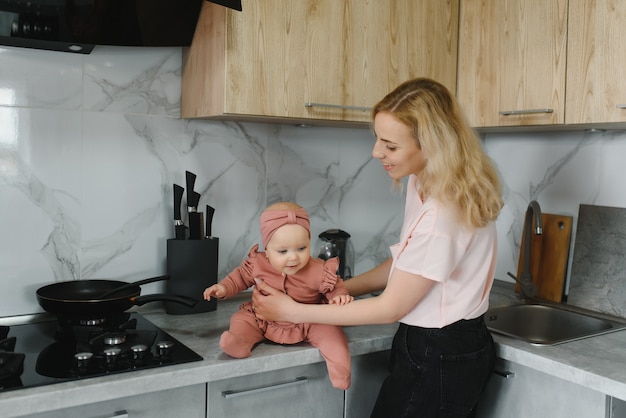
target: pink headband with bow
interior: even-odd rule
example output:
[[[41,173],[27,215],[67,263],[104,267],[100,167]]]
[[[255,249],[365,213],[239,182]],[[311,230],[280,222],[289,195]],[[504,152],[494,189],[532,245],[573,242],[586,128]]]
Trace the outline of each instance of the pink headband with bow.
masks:
[[[299,208],[294,210],[267,210],[262,213],[260,219],[260,226],[262,242],[265,248],[276,230],[281,227],[288,224],[296,224],[305,228],[309,234],[310,238],[310,223],[307,211],[303,208]]]

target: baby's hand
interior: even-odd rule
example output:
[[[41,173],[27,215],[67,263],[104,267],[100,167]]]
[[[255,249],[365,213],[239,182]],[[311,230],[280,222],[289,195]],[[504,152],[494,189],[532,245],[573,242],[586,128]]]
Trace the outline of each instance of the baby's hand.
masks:
[[[204,294],[203,292],[204,299],[208,301],[213,297],[220,299],[224,298],[226,294],[226,290],[224,286],[220,284],[215,284],[205,289]]]
[[[338,295],[340,296],[336,296],[329,300],[329,304],[345,305],[353,301],[354,297],[350,295]]]

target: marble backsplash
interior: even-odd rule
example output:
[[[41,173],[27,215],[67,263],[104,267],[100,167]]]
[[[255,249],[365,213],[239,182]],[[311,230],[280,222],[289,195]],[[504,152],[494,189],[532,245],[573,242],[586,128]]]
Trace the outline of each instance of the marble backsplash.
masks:
[[[391,189],[391,181],[370,154],[374,139],[368,129],[316,127],[180,119],[181,48],[129,48],[97,47],[90,56],[5,47],[0,49],[0,312],[0,317],[40,311],[34,296],[36,288],[54,281],[94,278],[136,280],[165,273],[166,239],[173,237],[172,210],[172,183],[184,184],[185,169],[197,173],[196,190],[203,194],[199,207],[209,204],[216,208],[212,233],[220,238],[219,270],[222,277],[238,264],[253,244],[259,242],[258,215],[267,204],[278,200],[295,200],[311,212],[313,239],[325,229],[338,227],[351,233],[356,255],[356,274],[365,271],[388,256],[388,246],[396,241],[402,214],[403,195]],[[524,210],[531,199],[539,200],[543,211],[577,216],[579,203],[626,207],[626,184],[620,181],[625,171],[620,157],[626,149],[626,133],[614,131],[601,133],[572,132],[493,134],[484,135],[485,148],[496,162],[503,178],[506,205],[498,221],[499,251],[497,278],[509,281],[505,273],[516,269]],[[160,284],[145,286],[144,293],[160,290]]]
[[[373,139],[370,129],[344,129],[180,119],[181,48],[127,48],[97,47],[90,56],[13,48],[0,48],[0,206],[3,215],[0,219],[0,316],[28,313],[40,310],[35,299],[35,289],[54,281],[94,278],[106,278],[132,281],[165,273],[166,240],[174,236],[172,183],[185,184],[185,169],[197,174],[195,190],[202,194],[201,209],[208,203],[215,208],[213,235],[220,238],[219,269],[222,277],[239,264],[252,245],[260,241],[258,215],[267,204],[279,200],[294,200],[308,209],[312,219],[313,246],[320,232],[330,228],[340,228],[350,232],[357,255],[357,271],[364,271],[386,258],[401,224],[403,194],[392,190],[390,178],[370,156]],[[145,285],[143,294],[162,290],[163,284]]]

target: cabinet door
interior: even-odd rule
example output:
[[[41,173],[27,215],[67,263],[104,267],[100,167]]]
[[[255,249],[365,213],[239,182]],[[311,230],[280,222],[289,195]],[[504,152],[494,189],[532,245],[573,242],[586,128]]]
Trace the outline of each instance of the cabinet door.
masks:
[[[329,417],[342,417],[344,406],[344,391],[333,388],[328,377],[325,363],[318,363],[310,365],[301,366],[275,371],[212,382],[208,383],[208,401],[207,405],[209,418],[227,418],[253,416],[257,418],[291,417],[306,418]]]
[[[242,0],[243,12],[238,12],[210,2],[204,2],[191,46],[183,52],[182,105],[182,117],[238,116],[245,115],[260,117],[289,116],[290,109],[303,104],[302,84],[305,72],[304,56],[306,11],[311,1],[269,0]]]
[[[414,77],[423,76],[437,79],[455,91],[458,23],[458,0],[394,0],[367,2],[356,0],[242,0],[243,13],[207,2],[203,6],[192,45],[183,55],[182,117],[210,117],[248,119],[312,120],[362,122],[370,122],[369,108],[400,83]]]
[[[472,125],[478,127],[512,126],[562,124],[564,119],[567,24],[567,0],[500,0],[496,1],[462,0],[460,14],[458,80],[458,98]]]
[[[569,11],[568,65],[567,74],[567,108],[566,123],[571,124],[626,122],[626,83],[624,83],[624,70],[626,66],[626,4],[623,0],[599,0],[595,1],[579,0],[569,0]]]
[[[229,114],[269,116],[292,116],[292,110],[303,106],[302,84],[305,74],[304,48],[306,36],[305,24],[311,1],[269,0],[242,0],[242,12],[228,11],[226,25],[227,36],[226,53],[226,79],[224,95],[224,113]]]
[[[498,418],[502,417],[513,418],[543,417],[558,418],[578,418],[601,417],[605,416],[607,396],[606,395],[527,367],[497,358],[496,363],[496,370],[478,404],[478,418]]]
[[[380,388],[384,380],[389,375],[389,359],[390,351],[384,351],[361,355],[352,357],[352,379],[351,386],[346,392],[345,418],[358,418],[369,417],[377,399]]]
[[[456,64],[458,29],[458,0],[393,0],[364,2],[360,0],[330,1],[316,1],[305,23],[307,35],[305,54],[306,66],[304,100],[315,105],[303,109],[301,116],[314,119],[330,119],[368,122],[371,118],[369,109],[400,83],[415,77],[429,77],[440,81],[454,93],[456,89]]]
[[[95,403],[87,405],[47,412],[26,417],[27,418],[105,418],[109,417],[156,418],[170,418],[174,417],[197,418],[205,418],[206,384],[200,384],[191,386],[130,397]]]

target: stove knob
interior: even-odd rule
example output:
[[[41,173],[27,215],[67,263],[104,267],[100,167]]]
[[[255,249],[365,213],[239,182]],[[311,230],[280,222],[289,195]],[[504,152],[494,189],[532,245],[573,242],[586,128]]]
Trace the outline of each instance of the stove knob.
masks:
[[[103,352],[105,359],[105,363],[106,367],[110,369],[115,367],[116,364],[120,357],[121,351],[121,349],[117,348],[108,348],[103,351]]]
[[[132,353],[132,361],[133,365],[138,365],[142,363],[148,351],[148,347],[146,345],[142,344],[138,344],[131,347]]]
[[[171,353],[174,346],[174,343],[170,341],[160,341],[156,343],[157,349],[157,354],[161,361],[163,361],[167,360],[171,357]]]
[[[75,361],[76,366],[79,371],[85,371],[88,367],[92,358],[93,358],[93,353],[89,352],[79,352],[74,355]]]
[[[25,37],[29,37],[31,33],[31,23],[28,21],[24,21],[22,24],[22,33]]]

